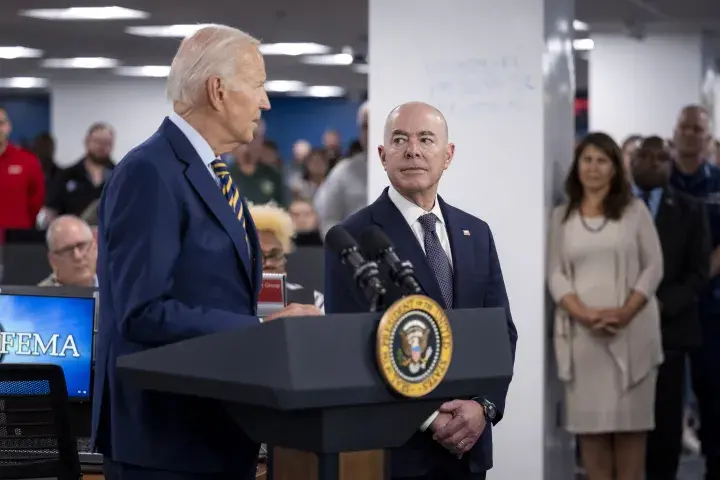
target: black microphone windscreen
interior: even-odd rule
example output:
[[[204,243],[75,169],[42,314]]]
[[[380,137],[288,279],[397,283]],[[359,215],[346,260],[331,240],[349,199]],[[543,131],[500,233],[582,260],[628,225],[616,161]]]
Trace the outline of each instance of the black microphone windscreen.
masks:
[[[382,252],[392,248],[392,243],[385,233],[376,225],[365,230],[361,235],[360,239],[363,249],[370,255],[374,257],[379,256]]]
[[[347,249],[357,247],[357,243],[353,237],[349,233],[346,229],[339,225],[336,225],[329,229],[325,237],[325,243],[330,249],[332,251],[338,254]]]

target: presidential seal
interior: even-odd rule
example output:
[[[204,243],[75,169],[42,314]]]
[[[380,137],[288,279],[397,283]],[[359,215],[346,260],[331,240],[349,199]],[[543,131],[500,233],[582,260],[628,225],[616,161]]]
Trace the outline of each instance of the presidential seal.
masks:
[[[421,295],[410,295],[395,302],[384,314],[379,324],[376,337],[376,357],[380,373],[391,388],[398,393],[407,397],[421,397],[433,391],[443,380],[449,368],[452,355],[453,344],[452,333],[449,321],[442,307],[431,298]]]

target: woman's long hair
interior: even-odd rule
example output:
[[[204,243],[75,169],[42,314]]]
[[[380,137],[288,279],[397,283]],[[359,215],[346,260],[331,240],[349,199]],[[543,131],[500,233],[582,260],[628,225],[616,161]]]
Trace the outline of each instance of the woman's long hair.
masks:
[[[568,198],[568,205],[562,222],[566,221],[573,211],[579,208],[584,196],[584,188],[579,177],[579,164],[582,153],[586,147],[593,146],[603,152],[611,161],[614,167],[614,174],[610,184],[610,188],[603,202],[603,213],[608,219],[619,220],[632,199],[632,193],[628,178],[623,165],[621,149],[609,135],[599,132],[588,134],[575,148],[573,163],[565,182],[565,191]]]

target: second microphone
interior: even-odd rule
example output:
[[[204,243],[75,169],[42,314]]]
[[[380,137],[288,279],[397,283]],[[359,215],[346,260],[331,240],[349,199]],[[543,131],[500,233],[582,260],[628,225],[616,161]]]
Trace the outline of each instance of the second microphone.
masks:
[[[423,290],[415,277],[412,263],[408,261],[404,261],[400,260],[393,247],[392,243],[385,233],[378,226],[373,226],[364,231],[360,238],[360,243],[363,250],[370,260],[383,263],[389,267],[389,272],[391,280],[400,288],[408,294],[424,294]]]

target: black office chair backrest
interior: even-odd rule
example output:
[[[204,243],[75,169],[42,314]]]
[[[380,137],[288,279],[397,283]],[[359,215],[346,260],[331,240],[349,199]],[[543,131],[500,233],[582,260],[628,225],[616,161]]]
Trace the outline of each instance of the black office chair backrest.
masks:
[[[77,480],[81,478],[81,473],[76,441],[71,431],[66,384],[62,368],[56,365],[32,364],[0,364],[0,479],[7,480],[38,478],[55,478],[59,480]]]

